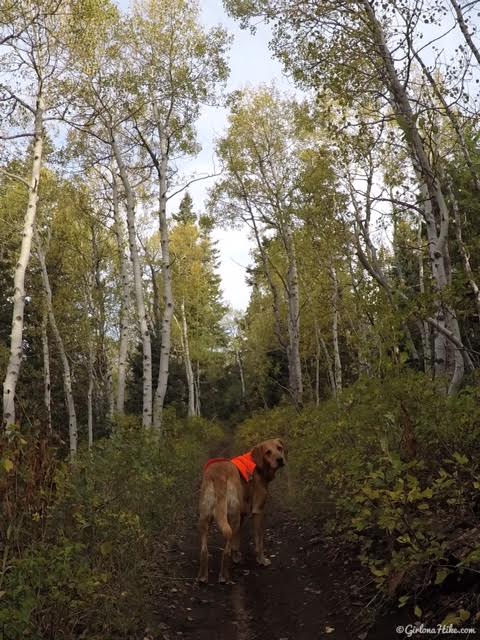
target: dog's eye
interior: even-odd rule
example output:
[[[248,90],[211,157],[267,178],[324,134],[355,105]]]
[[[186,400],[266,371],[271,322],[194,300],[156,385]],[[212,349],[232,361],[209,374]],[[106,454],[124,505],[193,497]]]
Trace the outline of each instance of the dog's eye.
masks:
[[[283,447],[279,445],[277,448],[279,449],[277,450],[281,452],[283,451]]]
[[[272,453],[272,452],[269,448],[266,452],[267,455],[271,455]]]

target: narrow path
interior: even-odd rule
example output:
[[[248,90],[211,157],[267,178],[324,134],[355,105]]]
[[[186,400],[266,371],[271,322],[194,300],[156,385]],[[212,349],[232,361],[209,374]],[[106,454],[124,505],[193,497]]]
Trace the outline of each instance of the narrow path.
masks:
[[[178,556],[178,575],[185,578],[163,595],[163,621],[166,638],[180,637],[191,640],[302,640],[327,637],[339,640],[352,638],[344,622],[343,593],[338,588],[338,569],[327,560],[319,543],[320,534],[317,530],[304,528],[290,513],[280,509],[276,501],[271,501],[267,520],[266,547],[273,564],[267,568],[257,567],[249,539],[244,548],[244,561],[233,569],[234,585],[220,585],[216,583],[221,552],[221,537],[216,533],[211,536],[210,547],[211,561],[209,586],[198,586],[194,580],[198,565],[198,542],[195,530],[176,547]]]
[[[323,640],[388,640],[396,638],[394,620],[366,633],[362,614],[372,593],[367,589],[352,593],[351,584],[361,584],[356,559],[341,556],[333,557],[327,550],[319,524],[302,522],[284,506],[281,496],[288,489],[285,476],[272,484],[272,495],[266,509],[266,552],[273,564],[266,568],[257,566],[254,560],[250,522],[246,523],[243,533],[243,562],[233,568],[234,585],[218,585],[217,580],[223,541],[215,527],[209,539],[210,563],[210,581],[208,586],[198,585],[195,580],[199,550],[196,507],[192,507],[192,515],[185,534],[176,541],[170,552],[171,579],[159,594],[157,605],[157,623],[145,640]],[[227,444],[222,450],[214,451],[215,455],[229,455],[229,448]]]

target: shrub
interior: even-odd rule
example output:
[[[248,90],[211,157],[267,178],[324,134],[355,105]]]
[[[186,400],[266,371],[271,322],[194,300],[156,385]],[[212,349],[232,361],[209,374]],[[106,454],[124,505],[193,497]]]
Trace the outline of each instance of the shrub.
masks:
[[[57,464],[55,472],[55,491],[49,495],[45,511],[40,518],[32,508],[24,510],[24,522],[33,518],[36,528],[24,543],[23,525],[15,534],[22,543],[17,552],[12,552],[3,578],[0,623],[6,637],[54,638],[88,637],[93,640],[107,637],[126,638],[144,626],[149,614],[152,588],[159,579],[161,560],[168,537],[177,532],[186,510],[191,507],[191,487],[207,454],[207,447],[223,436],[219,427],[201,419],[186,423],[177,421],[168,438],[159,439],[154,432],[142,429],[136,419],[126,417],[117,423],[113,437],[97,442],[92,451],[82,451],[73,465]],[[18,476],[30,474],[31,459],[25,457],[23,466],[10,451],[15,467],[8,472]],[[19,446],[28,449],[35,440],[23,439]],[[36,493],[42,495],[46,487],[38,485]],[[5,544],[10,543],[5,530]]]
[[[315,408],[308,408],[299,414],[290,409],[283,408],[257,415],[246,421],[239,431],[239,447],[251,446],[255,442],[276,434],[285,436],[290,446],[289,466],[295,509],[319,513],[327,522],[327,531],[335,534],[335,538],[356,543],[362,563],[368,567],[379,588],[388,596],[399,595],[401,604],[442,583],[449,575],[477,569],[480,558],[478,503],[480,438],[480,391],[476,388],[466,389],[455,398],[447,398],[438,393],[435,385],[420,374],[406,373],[383,381],[365,379],[345,390],[337,401],[332,399]]]

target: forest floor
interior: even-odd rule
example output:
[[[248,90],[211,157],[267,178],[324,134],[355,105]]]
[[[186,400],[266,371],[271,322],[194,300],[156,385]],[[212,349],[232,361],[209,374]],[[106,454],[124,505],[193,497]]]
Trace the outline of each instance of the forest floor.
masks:
[[[397,625],[408,624],[404,611],[383,618],[372,626],[368,624],[368,611],[372,610],[375,599],[372,582],[360,568],[354,554],[349,557],[335,549],[334,545],[326,545],[319,523],[302,521],[284,506],[280,495],[284,488],[285,481],[277,487],[267,505],[266,518],[266,553],[273,562],[268,568],[258,567],[254,559],[249,522],[245,528],[243,539],[243,562],[232,569],[233,585],[220,585],[217,581],[223,539],[215,529],[209,539],[210,563],[210,581],[208,586],[197,584],[195,578],[198,567],[199,544],[198,540],[196,505],[192,507],[191,520],[186,525],[185,530],[169,547],[166,560],[168,564],[168,581],[162,581],[155,593],[156,613],[149,629],[143,636],[143,640],[319,640],[326,638],[333,640],[400,640],[404,635],[396,632]],[[214,451],[215,455],[225,455],[227,449]],[[199,487],[194,488],[195,503]]]

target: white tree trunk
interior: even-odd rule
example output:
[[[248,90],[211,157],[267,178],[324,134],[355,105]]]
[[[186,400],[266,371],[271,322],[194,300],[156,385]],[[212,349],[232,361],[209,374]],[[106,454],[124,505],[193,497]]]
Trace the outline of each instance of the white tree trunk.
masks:
[[[321,346],[324,353],[326,365],[327,365],[327,373],[333,397],[337,396],[336,395],[336,391],[334,371],[333,366],[332,359],[330,354],[326,343],[322,335],[317,326],[315,328],[316,333],[317,349],[317,354],[319,351],[319,346]],[[318,390],[317,396],[318,400],[319,405],[319,388]],[[318,385],[319,387],[319,380]]]
[[[162,415],[166,392],[168,383],[171,346],[171,328],[174,311],[174,301],[172,287],[172,275],[170,259],[169,236],[167,217],[167,182],[166,177],[168,165],[168,155],[159,125],[159,132],[162,148],[162,152],[159,173],[159,225],[162,253],[162,272],[164,305],[161,326],[161,335],[160,358],[158,380],[155,396],[153,424],[156,428],[161,429]]]
[[[201,409],[200,376],[201,371],[199,361],[197,361],[196,366],[196,378],[195,382],[196,394],[196,398],[195,415],[199,417],[201,416]]]
[[[272,275],[270,267],[270,260],[264,248],[255,217],[253,213],[251,213],[249,222],[251,223],[254,233],[257,246],[261,257],[264,273],[269,285],[270,290],[272,294],[273,310],[275,322],[275,333],[279,344],[285,351],[287,354],[288,347],[287,343],[283,335],[282,322],[280,310],[279,295],[278,287]]]
[[[89,347],[88,376],[87,403],[87,420],[88,442],[89,449],[91,449],[93,445],[93,402],[94,380],[94,361],[95,353],[93,336],[91,337]]]
[[[188,390],[188,411],[187,413],[188,417],[194,417],[196,414],[195,391],[195,387],[194,374],[190,355],[187,320],[185,310],[185,304],[183,299],[181,304],[182,326],[182,336],[184,359]]]
[[[316,343],[315,361],[315,406],[319,407],[320,401],[320,357],[321,353],[319,336],[318,327],[315,321],[315,345]]]
[[[110,365],[109,370],[107,377],[107,383],[108,405],[109,406],[108,413],[108,419],[112,425],[115,413],[115,397],[113,385],[113,378],[111,366]]]
[[[424,320],[419,320],[418,324],[421,334],[424,366],[425,373],[428,373],[431,369],[432,361],[432,357],[430,341],[430,328],[428,323]],[[418,258],[419,280],[419,287],[421,295],[424,296],[425,292],[424,266],[423,262],[422,239],[422,224],[420,219],[418,229]]]
[[[288,303],[288,323],[289,343],[288,347],[290,387],[295,405],[301,407],[303,400],[303,385],[300,352],[300,303],[299,286],[297,265],[293,234],[290,227],[286,224],[284,232],[284,238],[288,259],[287,287]]]
[[[126,168],[116,139],[112,135],[112,147],[126,196],[127,223],[130,254],[134,278],[134,288],[139,327],[141,335],[143,355],[143,401],[142,422],[145,427],[152,427],[152,360],[151,339],[144,297],[141,267],[137,244],[135,222],[135,199]]]
[[[480,192],[480,178],[469,150],[461,122],[460,122],[456,111],[449,105],[432,73],[421,57],[417,52],[413,52],[416,59],[420,65],[424,74],[432,88],[434,94],[444,110],[445,114],[449,120],[456,135],[467,165],[474,181],[475,188]],[[437,104],[432,106],[436,108]]]
[[[120,211],[118,192],[118,187],[116,174],[112,170],[112,192],[114,219],[114,226],[117,243],[120,266],[121,288],[120,331],[119,349],[117,367],[117,376],[118,374],[115,402],[115,411],[120,415],[124,415],[127,365],[128,354],[130,339],[129,312],[131,297],[131,290],[130,275],[125,253],[123,226]]]
[[[246,394],[246,390],[244,373],[243,364],[242,362],[240,353],[237,347],[235,345],[235,354],[237,363],[239,370],[241,386],[241,392],[242,402],[245,402]]]
[[[476,46],[468,29],[468,27],[465,21],[462,10],[459,4],[456,0],[449,0],[456,14],[458,24],[469,47],[476,59],[478,64],[480,65],[480,51]]]
[[[335,395],[339,395],[342,391],[342,366],[340,354],[338,325],[339,321],[339,313],[338,309],[339,305],[339,289],[337,272],[335,268],[331,266],[331,274],[333,282],[332,305],[332,333],[334,357],[334,369],[335,391]]]
[[[31,253],[31,248],[38,201],[38,193],[42,162],[43,140],[43,123],[44,109],[43,98],[40,92],[37,98],[34,125],[34,134],[33,155],[27,208],[24,220],[22,239],[20,251],[15,270],[10,354],[3,386],[3,427],[15,423],[15,403],[16,387],[20,373],[23,355],[23,336],[25,297],[25,276]]]
[[[462,229],[462,222],[457,200],[450,186],[449,188],[449,195],[451,200],[454,214],[456,236],[458,247],[462,260],[465,272],[474,297],[478,317],[480,318],[480,289],[477,283],[470,261],[470,256],[464,243]]]
[[[445,330],[449,331],[461,347],[454,350],[453,359],[453,373],[451,377],[448,391],[450,395],[456,393],[463,379],[465,368],[463,344],[455,311],[442,300],[442,292],[448,285],[448,241],[449,211],[437,176],[417,126],[416,121],[405,86],[401,81],[396,70],[393,58],[387,44],[382,26],[376,17],[374,7],[369,0],[361,0],[360,4],[364,9],[378,53],[383,63],[383,70],[387,85],[392,97],[398,124],[404,132],[420,182],[421,187],[424,191],[424,210],[432,272],[437,294],[437,312],[435,320],[438,327],[435,342],[435,374],[444,377],[447,373],[447,351]]]
[[[44,385],[44,402],[47,418],[47,430],[52,433],[51,397],[51,386],[50,363],[48,336],[47,330],[48,320],[48,312],[45,308],[42,318],[41,333],[42,341],[43,363]]]
[[[62,363],[64,387],[69,423],[69,441],[70,457],[72,462],[77,452],[78,437],[76,413],[73,392],[72,379],[69,361],[64,346],[63,340],[57,325],[54,313],[52,294],[46,264],[45,258],[38,233],[35,232],[35,239],[37,256],[40,264],[43,284],[45,295],[45,301],[50,324],[57,346]]]

